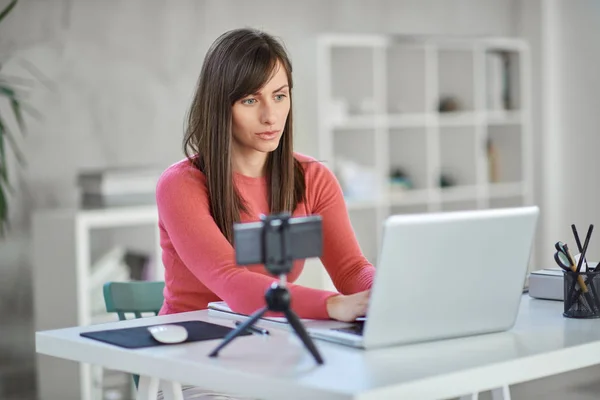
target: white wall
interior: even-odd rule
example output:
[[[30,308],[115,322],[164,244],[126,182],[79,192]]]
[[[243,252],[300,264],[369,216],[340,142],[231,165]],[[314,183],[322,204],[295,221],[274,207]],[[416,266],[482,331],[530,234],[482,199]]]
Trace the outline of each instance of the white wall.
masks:
[[[570,228],[570,223],[576,223],[580,236],[585,234],[588,224],[593,223],[598,230],[592,237],[588,251],[589,258],[596,260],[600,258],[600,181],[598,177],[600,154],[600,76],[600,2],[596,0],[573,0],[568,2],[557,2],[557,13],[560,17],[557,26],[560,49],[559,67],[557,71],[559,125],[561,156],[556,162],[562,170],[560,191],[555,194],[560,197],[562,206],[559,232],[564,240],[574,243]]]
[[[242,26],[252,26],[265,29],[283,38],[291,54],[295,70],[296,143],[299,151],[316,155],[316,89],[315,38],[318,32],[375,32],[508,35],[511,31],[511,2],[491,0],[415,0],[321,1],[283,2],[275,0],[260,0],[252,2],[222,1],[110,1],[26,0],[21,2],[0,31],[0,37],[9,39],[10,47],[20,51],[8,66],[16,73],[24,74],[16,62],[23,57],[29,60],[51,81],[49,88],[39,85],[30,100],[44,116],[43,122],[30,121],[31,133],[23,145],[30,165],[22,172],[29,195],[23,192],[15,203],[18,209],[25,209],[17,225],[26,226],[29,209],[70,205],[77,201],[74,184],[76,172],[83,168],[154,163],[162,167],[182,158],[181,145],[184,119],[205,51],[213,40],[225,30]]]

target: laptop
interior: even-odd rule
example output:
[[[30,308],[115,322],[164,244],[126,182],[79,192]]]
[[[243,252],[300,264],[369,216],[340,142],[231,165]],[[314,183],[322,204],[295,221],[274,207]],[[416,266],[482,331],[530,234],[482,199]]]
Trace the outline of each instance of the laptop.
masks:
[[[399,215],[389,216],[384,224],[384,236],[366,318],[349,326],[335,328],[315,327],[307,329],[311,337],[366,349],[504,331],[512,328],[516,320],[527,272],[539,211],[536,206],[514,208]]]

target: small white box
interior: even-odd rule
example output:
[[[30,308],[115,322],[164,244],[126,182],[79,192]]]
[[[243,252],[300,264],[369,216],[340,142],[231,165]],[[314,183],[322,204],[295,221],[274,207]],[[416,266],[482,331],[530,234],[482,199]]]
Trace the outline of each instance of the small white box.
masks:
[[[529,276],[529,295],[534,298],[564,301],[564,282],[563,271],[559,268],[550,268],[531,272]]]

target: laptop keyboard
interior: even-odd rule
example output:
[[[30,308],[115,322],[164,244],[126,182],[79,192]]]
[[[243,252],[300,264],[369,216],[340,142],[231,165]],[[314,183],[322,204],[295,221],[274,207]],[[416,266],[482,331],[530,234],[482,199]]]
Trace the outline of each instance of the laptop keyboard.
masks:
[[[349,333],[361,336],[363,335],[364,325],[364,321],[359,321],[361,322],[356,322],[352,325],[348,327],[334,329],[335,331],[346,332],[344,333]]]

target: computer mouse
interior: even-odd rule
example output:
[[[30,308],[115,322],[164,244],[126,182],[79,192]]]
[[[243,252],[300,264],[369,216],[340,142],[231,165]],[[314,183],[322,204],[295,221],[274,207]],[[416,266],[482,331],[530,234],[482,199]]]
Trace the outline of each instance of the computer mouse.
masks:
[[[185,341],[188,337],[188,333],[185,327],[180,325],[170,324],[160,325],[148,327],[148,330],[151,334],[153,338],[159,342],[167,344],[178,343]]]

